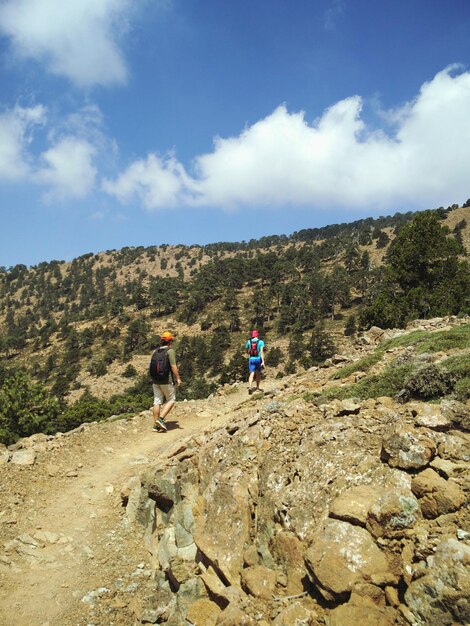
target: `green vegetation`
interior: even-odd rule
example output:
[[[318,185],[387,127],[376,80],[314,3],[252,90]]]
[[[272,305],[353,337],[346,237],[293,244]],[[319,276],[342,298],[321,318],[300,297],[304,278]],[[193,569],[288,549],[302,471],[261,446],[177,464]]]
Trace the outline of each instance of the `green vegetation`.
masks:
[[[331,401],[333,399],[339,399],[354,398],[361,399],[374,398],[382,396],[395,396],[403,387],[406,379],[413,369],[413,365],[408,364],[400,366],[391,366],[385,369],[381,374],[369,376],[354,384],[341,387],[333,387],[329,389],[322,394],[316,394],[306,393],[303,398],[309,402],[313,401],[318,404]]]
[[[386,341],[371,354],[342,368],[335,374],[334,379],[343,379],[358,371],[366,372],[374,365],[380,362],[388,349],[412,346],[417,354],[430,354],[442,351],[458,350],[463,352],[449,357],[438,364],[431,363],[423,364],[418,359],[399,365],[396,361],[387,367],[379,374],[367,376],[355,384],[334,387],[321,394],[306,394],[304,399],[318,403],[325,402],[335,398],[342,399],[352,397],[362,399],[384,396],[394,396],[402,390],[406,392],[405,397],[411,398],[428,399],[438,398],[454,393],[458,399],[463,400],[470,398],[470,325],[466,324],[444,331],[417,331]]]
[[[53,397],[43,385],[31,381],[25,372],[19,370],[13,371],[0,367],[0,441],[6,444],[12,443],[19,438],[42,432],[56,432],[53,425],[60,412],[60,407],[57,398]]]
[[[339,379],[346,378],[352,374],[358,371],[366,372],[375,364],[380,361],[384,353],[383,349],[379,348],[373,353],[341,368],[334,376],[335,379]]]
[[[386,352],[391,349],[412,346],[417,354],[442,352],[447,352],[456,349],[461,350],[470,349],[470,325],[466,325],[458,326],[446,331],[436,331],[434,332],[419,330],[385,341],[372,353],[340,369],[334,376],[335,379],[343,379],[358,371],[367,372],[370,368],[381,360]]]
[[[402,228],[388,250],[381,283],[368,306],[361,313],[361,325],[367,327],[373,325],[387,328],[394,327],[402,327],[412,319],[470,312],[470,270],[467,262],[459,259],[465,253],[462,245],[453,237],[449,237],[449,229],[439,224],[439,216],[437,212],[426,211],[418,214],[413,220]]]
[[[168,317],[190,327],[186,335],[180,332],[176,346],[180,370],[185,383],[179,394],[179,398],[204,398],[219,385],[246,379],[246,364],[241,351],[247,329],[258,326],[267,342],[267,364],[279,368],[279,377],[323,362],[336,351],[330,331],[343,318],[345,336],[351,336],[372,325],[401,326],[414,317],[467,313],[470,309],[470,271],[463,257],[462,241],[468,229],[465,220],[460,220],[451,233],[439,223],[455,206],[430,212],[410,213],[298,231],[289,236],[274,236],[238,243],[221,242],[203,246],[128,247],[103,254],[85,254],[69,263],[56,260],[29,268],[21,264],[0,271],[0,358],[8,369],[2,369],[0,439],[9,442],[27,434],[68,429],[83,422],[148,408],[151,403],[149,379],[130,364],[136,355],[149,355],[158,340],[155,328],[166,325]],[[337,378],[344,378],[356,371],[368,372],[389,348],[413,344],[417,353],[468,347],[470,330],[457,328],[445,335],[417,333],[385,343],[372,355],[340,370]],[[87,392],[73,405],[66,403],[72,390],[80,389],[80,374],[87,372],[96,379],[106,376],[112,362],[120,363],[124,378],[134,385],[109,401],[99,400]],[[463,398],[468,390],[464,365],[449,364],[457,370],[454,389]],[[388,389],[396,388],[395,382],[369,379],[371,394],[383,384]],[[287,352],[272,345],[280,336],[290,338]],[[380,247],[386,260],[383,266],[374,265]]]

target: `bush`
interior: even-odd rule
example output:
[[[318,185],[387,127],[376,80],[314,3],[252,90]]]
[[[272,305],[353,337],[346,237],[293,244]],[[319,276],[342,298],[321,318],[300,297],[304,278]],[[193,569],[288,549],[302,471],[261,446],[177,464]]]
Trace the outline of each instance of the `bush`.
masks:
[[[411,396],[422,399],[428,399],[435,398],[447,395],[453,388],[456,380],[455,375],[450,372],[446,369],[440,367],[435,364],[426,364],[413,371],[405,381],[404,389],[409,392]]]
[[[50,395],[49,391],[40,384],[34,383],[25,372],[18,370],[2,370],[0,374],[0,442],[8,445],[22,437],[26,437],[39,432],[53,433],[53,423],[59,413],[60,408],[58,399]]]
[[[458,400],[464,402],[470,398],[470,377],[466,377],[458,381],[455,385],[454,391]]]
[[[344,333],[345,336],[351,336],[355,334],[357,328],[356,319],[354,315],[350,316],[348,319],[345,326]]]
[[[281,361],[283,357],[283,352],[280,347],[275,347],[266,351],[266,355],[265,362],[267,366],[273,367],[277,367]]]
[[[89,373],[93,376],[100,377],[106,374],[107,372],[107,365],[105,361],[101,359],[99,360],[93,360],[90,364],[88,370]]]
[[[129,364],[125,369],[121,375],[127,378],[134,378],[138,373],[135,367],[131,364]]]

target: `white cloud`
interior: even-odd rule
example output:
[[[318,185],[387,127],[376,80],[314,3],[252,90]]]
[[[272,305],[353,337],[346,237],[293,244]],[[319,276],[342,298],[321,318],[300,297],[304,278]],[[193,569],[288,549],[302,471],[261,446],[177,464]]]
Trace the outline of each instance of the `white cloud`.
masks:
[[[198,184],[188,176],[183,166],[172,155],[162,158],[152,153],[145,160],[139,160],[130,165],[128,169],[119,176],[116,181],[105,179],[103,183],[103,190],[109,194],[115,196],[122,202],[128,202],[136,195],[143,206],[149,209],[172,207],[192,203]]]
[[[372,209],[396,209],[405,205],[416,208],[452,203],[469,195],[470,165],[470,72],[455,73],[456,67],[449,67],[424,84],[415,100],[383,115],[393,121],[393,127],[386,125],[382,131],[371,131],[361,117],[362,99],[357,95],[334,104],[310,125],[302,113],[289,113],[285,106],[281,106],[268,116],[246,129],[237,137],[215,139],[213,152],[195,157],[191,176],[173,155],[165,159],[151,155],[132,164],[114,181],[106,180],[103,189],[123,202],[128,202],[136,196],[147,209],[159,209],[172,206],[263,207],[298,205],[320,208],[338,207]]]
[[[47,200],[64,200],[70,198],[82,198],[89,194],[93,188],[96,176],[96,169],[92,162],[97,150],[89,142],[73,136],[67,136],[60,139],[56,144],[41,155],[41,159],[44,165],[35,175],[35,180],[49,188],[45,196]]]
[[[0,5],[0,31],[10,37],[14,52],[21,58],[32,58],[45,63],[51,73],[67,77],[80,86],[89,86],[95,84],[125,83],[127,75],[126,66],[118,45],[119,36],[127,27],[126,17],[132,6],[131,0],[7,0]]]
[[[41,125],[45,123],[46,111],[43,106],[39,105],[34,107],[26,108],[18,106],[12,109],[0,113],[0,178],[11,180],[21,179],[28,175],[30,168],[29,159],[27,153],[27,148],[32,139],[32,129],[36,126]]]

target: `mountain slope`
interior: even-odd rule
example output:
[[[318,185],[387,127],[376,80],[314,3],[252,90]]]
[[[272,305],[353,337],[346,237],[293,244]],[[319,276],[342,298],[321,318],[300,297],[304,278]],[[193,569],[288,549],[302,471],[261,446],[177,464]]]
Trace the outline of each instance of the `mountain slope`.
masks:
[[[468,617],[463,560],[469,556],[468,484],[470,407],[451,401],[438,406],[417,401],[401,404],[386,396],[361,400],[314,401],[339,384],[345,389],[364,374],[359,369],[347,379],[336,379],[347,361],[358,364],[374,354],[384,335],[374,329],[344,357],[336,356],[326,366],[278,380],[267,377],[264,394],[247,395],[244,385],[227,386],[207,400],[179,403],[172,415],[172,428],[166,435],[151,433],[149,412],[131,418],[86,425],[71,433],[48,438],[38,436],[23,440],[2,454],[1,479],[2,538],[0,616],[13,626],[47,623],[51,626],[158,623],[179,624],[294,624],[296,619],[314,625],[466,623]],[[409,359],[415,329],[435,335],[457,325],[467,329],[469,320],[446,319],[413,323],[407,331],[393,332],[400,341],[372,365],[375,372],[385,371],[388,362]],[[29,449],[36,456],[34,465],[15,464]],[[452,353],[467,358],[470,348],[466,343]],[[449,355],[441,350],[433,359],[438,364]],[[432,598],[438,588],[438,603]]]

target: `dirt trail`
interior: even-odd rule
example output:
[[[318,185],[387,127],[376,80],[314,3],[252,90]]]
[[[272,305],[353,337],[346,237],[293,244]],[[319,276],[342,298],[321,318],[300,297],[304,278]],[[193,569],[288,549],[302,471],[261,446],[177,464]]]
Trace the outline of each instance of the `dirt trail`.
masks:
[[[130,419],[93,425],[70,436],[53,439],[59,446],[39,453],[35,465],[23,467],[9,463],[0,468],[1,483],[0,544],[5,549],[0,549],[0,624],[7,626],[73,626],[93,623],[92,600],[98,589],[109,589],[124,572],[130,577],[144,574],[147,556],[142,538],[135,529],[128,528],[124,522],[120,491],[124,483],[160,457],[165,459],[190,437],[222,426],[232,419],[233,411],[248,399],[245,386],[241,385],[232,394],[198,402],[180,403],[170,415],[169,430],[166,434],[152,433],[150,412]]]

